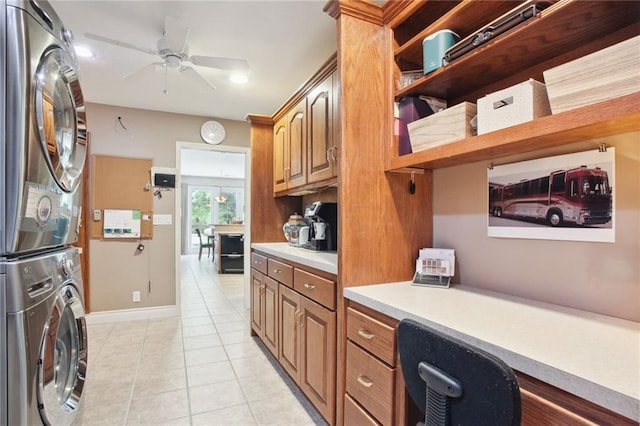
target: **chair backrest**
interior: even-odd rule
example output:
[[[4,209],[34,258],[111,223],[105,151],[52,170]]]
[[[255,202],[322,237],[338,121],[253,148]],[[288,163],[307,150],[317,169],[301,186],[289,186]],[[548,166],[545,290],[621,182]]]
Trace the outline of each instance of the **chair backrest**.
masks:
[[[401,320],[398,329],[398,343],[401,366],[407,390],[413,400],[426,416],[425,425],[488,425],[495,426],[520,424],[521,414],[520,392],[517,380],[513,372],[502,360],[480,349],[410,319]]]
[[[200,230],[197,228],[195,229],[197,236],[198,236],[200,245],[204,244],[202,242],[202,238]]]

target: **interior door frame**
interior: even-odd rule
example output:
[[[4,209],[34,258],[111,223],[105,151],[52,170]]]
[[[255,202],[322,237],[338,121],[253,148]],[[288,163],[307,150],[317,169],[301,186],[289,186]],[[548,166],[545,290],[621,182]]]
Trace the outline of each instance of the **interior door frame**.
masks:
[[[181,287],[179,284],[181,281],[181,251],[182,229],[182,215],[181,202],[182,198],[181,159],[181,154],[183,150],[196,150],[213,151],[235,153],[243,153],[245,157],[244,197],[245,207],[244,224],[245,228],[244,253],[244,281],[243,285],[244,291],[244,302],[245,308],[249,308],[250,304],[250,272],[251,210],[250,183],[251,181],[251,161],[250,148],[246,147],[241,147],[218,145],[209,145],[201,143],[178,141],[176,143],[176,162],[175,209],[174,213],[175,223],[175,245],[174,249],[175,257],[175,261],[176,303],[178,314],[181,314]]]

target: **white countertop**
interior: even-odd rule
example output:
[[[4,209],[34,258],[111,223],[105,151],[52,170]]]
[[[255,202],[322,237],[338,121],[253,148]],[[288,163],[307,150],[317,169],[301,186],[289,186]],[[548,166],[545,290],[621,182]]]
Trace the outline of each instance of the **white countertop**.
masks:
[[[640,323],[620,319],[463,286],[454,286],[448,289],[414,286],[407,282],[344,288],[345,297],[397,319],[411,318],[476,346],[501,358],[512,368],[593,402],[636,421],[640,420]]]
[[[325,272],[337,275],[338,270],[337,263],[337,252],[315,251],[291,246],[287,243],[251,243],[252,249],[258,250],[264,253],[302,264]]]

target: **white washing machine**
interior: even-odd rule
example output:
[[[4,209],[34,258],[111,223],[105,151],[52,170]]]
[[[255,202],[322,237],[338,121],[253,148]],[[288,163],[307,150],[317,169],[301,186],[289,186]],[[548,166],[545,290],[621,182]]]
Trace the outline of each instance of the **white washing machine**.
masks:
[[[0,0],[3,7],[1,23],[4,72],[3,84],[4,124],[4,153],[0,166],[5,170],[0,185],[0,254],[7,256],[67,245],[77,241],[82,197],[82,175],[87,148],[84,102],[77,74],[77,63],[73,49],[71,33],[65,29],[50,5],[45,1]]]
[[[85,380],[88,353],[87,334],[78,248],[70,247],[40,255],[0,262],[0,281],[2,293],[0,308],[3,312],[0,321],[5,330],[0,341],[6,360],[0,369],[0,376],[4,378],[4,397],[0,405],[0,425],[67,425],[71,423],[79,407]]]

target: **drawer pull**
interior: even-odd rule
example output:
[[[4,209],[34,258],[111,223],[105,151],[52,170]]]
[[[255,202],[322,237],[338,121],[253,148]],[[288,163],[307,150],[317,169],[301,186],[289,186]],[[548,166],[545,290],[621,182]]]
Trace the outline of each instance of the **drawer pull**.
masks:
[[[306,289],[313,290],[315,287],[316,286],[308,283],[305,283],[304,286]]]
[[[277,274],[279,274],[283,271],[280,269],[274,269],[274,270],[273,272]]]
[[[259,265],[262,263],[259,261],[254,261],[254,264]]]
[[[357,377],[357,381],[362,385],[367,388],[370,388],[373,384],[373,382],[369,380],[369,378],[365,376],[361,375],[358,375]]]
[[[375,336],[375,335],[367,331],[366,329],[362,328],[358,330],[358,334],[362,337],[369,340],[373,339]]]

